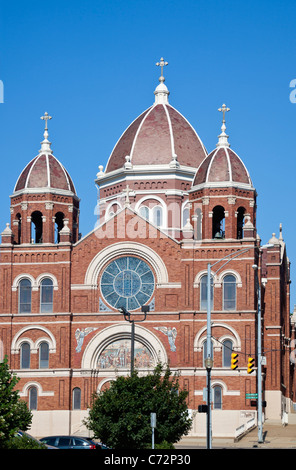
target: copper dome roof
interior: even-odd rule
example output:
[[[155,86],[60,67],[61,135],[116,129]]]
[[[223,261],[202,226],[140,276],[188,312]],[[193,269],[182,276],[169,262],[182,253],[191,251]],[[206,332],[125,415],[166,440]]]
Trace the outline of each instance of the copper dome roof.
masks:
[[[76,194],[75,188],[72,180],[68,173],[61,163],[53,155],[46,152],[47,153],[39,153],[34,159],[29,162],[20,175],[14,188],[14,192],[23,191],[23,190],[32,191],[36,190],[39,192],[41,191],[60,190]]]
[[[244,164],[237,154],[233,150],[226,146],[221,146],[213,150],[200,165],[197,171],[193,182],[193,186],[204,185],[214,186],[224,184],[234,186],[239,185],[244,187],[253,188],[251,179],[247,170]]]
[[[156,101],[155,104],[142,113],[140,116],[135,119],[122,135],[116,144],[109,158],[106,168],[105,173],[111,172],[119,169],[123,167],[128,155],[131,165],[167,165],[174,161],[181,165],[197,168],[207,155],[206,150],[198,135],[190,124],[175,108],[170,105],[166,99],[161,102]],[[156,90],[155,94],[157,99],[158,92]]]

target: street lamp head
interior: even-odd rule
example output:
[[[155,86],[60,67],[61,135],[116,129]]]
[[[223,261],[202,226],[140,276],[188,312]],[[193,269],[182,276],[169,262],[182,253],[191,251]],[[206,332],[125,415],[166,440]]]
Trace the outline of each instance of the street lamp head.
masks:
[[[129,318],[130,317],[130,313],[127,311],[125,307],[120,307],[119,306],[118,311],[123,314],[125,319]]]
[[[213,362],[212,358],[209,357],[205,359],[205,366],[207,370],[211,370],[213,366]]]
[[[252,267],[254,270],[258,270],[258,266],[255,264],[253,264]]]

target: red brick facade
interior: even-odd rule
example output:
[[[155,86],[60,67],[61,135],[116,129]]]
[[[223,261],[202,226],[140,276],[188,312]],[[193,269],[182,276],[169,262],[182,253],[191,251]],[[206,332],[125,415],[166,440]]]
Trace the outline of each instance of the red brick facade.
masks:
[[[94,392],[103,389],[118,373],[130,374],[130,363],[120,364],[119,343],[130,344],[130,325],[116,307],[108,302],[102,288],[105,269],[113,261],[128,256],[144,261],[151,271],[155,282],[153,292],[146,303],[151,307],[145,321],[136,323],[136,339],[140,353],[136,358],[136,367],[146,374],[158,360],[168,363],[173,370],[180,373],[180,384],[189,391],[188,406],[195,411],[203,402],[203,390],[206,386],[206,371],[204,365],[204,350],[207,314],[202,301],[202,276],[206,274],[208,263],[215,264],[212,271],[213,279],[212,331],[213,353],[212,385],[216,392],[213,407],[213,435],[234,435],[235,429],[256,416],[256,409],[245,395],[257,391],[256,371],[247,375],[247,357],[257,355],[257,302],[254,265],[258,265],[262,296],[262,326],[263,356],[267,358],[263,370],[263,390],[267,405],[264,415],[280,419],[294,401],[294,365],[290,363],[291,343],[294,335],[290,320],[289,291],[289,264],[283,239],[273,237],[268,247],[262,248],[256,232],[256,191],[247,180],[206,182],[198,179],[202,172],[196,171],[203,160],[200,155],[190,167],[166,159],[170,140],[162,134],[170,131],[162,124],[161,116],[171,116],[172,131],[177,114],[171,108],[167,114],[164,104],[156,104],[154,114],[159,120],[145,121],[151,132],[141,141],[137,133],[137,164],[121,153],[109,161],[109,171],[99,173],[97,179],[101,194],[100,209],[101,219],[96,229],[79,240],[79,201],[73,185],[67,189],[61,188],[53,173],[46,188],[30,186],[16,187],[11,199],[11,224],[2,233],[0,276],[1,292],[0,315],[1,320],[0,335],[1,355],[7,355],[11,369],[20,377],[19,391],[34,409],[33,430],[38,436],[58,432],[84,432],[82,422]],[[160,166],[139,161],[139,156],[157,135],[151,131],[157,126],[163,145],[167,142]],[[32,217],[35,212],[41,213],[38,224],[43,237],[32,241]],[[198,414],[191,433],[205,434],[204,416]],[[238,370],[231,370],[229,363],[229,350],[239,352]],[[133,134],[124,135],[121,143],[125,153],[136,133],[133,127]],[[224,226],[218,236],[214,224],[222,225],[221,216],[214,211],[222,206]],[[30,298],[28,292],[21,293],[23,279],[29,280]],[[141,307],[132,311],[135,321],[142,319]],[[41,349],[43,342],[49,346],[43,363]],[[140,209],[143,204],[147,207],[147,221]],[[185,125],[178,115],[178,131]],[[51,281],[48,290],[42,285],[45,279]],[[102,363],[103,359],[114,360],[115,354],[117,363]],[[29,396],[32,389],[37,390],[37,398]],[[29,345],[29,353],[22,349],[24,344]],[[157,106],[165,108],[156,114]],[[44,155],[53,155],[48,148]],[[41,165],[36,171],[45,172]],[[198,140],[199,153],[203,148]],[[187,206],[186,219],[182,216]],[[187,127],[187,135],[193,131]],[[157,150],[157,141],[152,143]],[[237,167],[232,166],[232,175]]]

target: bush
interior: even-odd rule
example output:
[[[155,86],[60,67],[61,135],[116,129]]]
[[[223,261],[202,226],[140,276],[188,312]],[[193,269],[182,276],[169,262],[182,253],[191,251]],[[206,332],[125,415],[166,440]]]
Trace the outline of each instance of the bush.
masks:
[[[10,449],[47,449],[46,445],[28,436],[24,435],[20,436],[16,436],[10,440],[6,442],[5,448]]]
[[[115,380],[111,382],[110,388],[105,390],[94,396],[94,400],[87,418],[84,422],[94,435],[108,446],[114,449],[138,449],[145,448],[151,439],[151,429],[150,418],[151,412],[156,414],[157,422],[155,433],[155,448],[173,448],[170,443],[178,442],[182,436],[187,434],[192,424],[192,420],[189,415],[186,400],[188,392],[180,388],[177,374],[172,375],[169,367],[165,368],[160,364],[149,374],[141,377],[136,370],[128,377],[120,376]]]

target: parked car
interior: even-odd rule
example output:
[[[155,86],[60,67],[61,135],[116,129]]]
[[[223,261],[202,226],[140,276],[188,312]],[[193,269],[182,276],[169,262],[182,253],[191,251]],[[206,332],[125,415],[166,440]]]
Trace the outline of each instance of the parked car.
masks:
[[[25,437],[34,441],[40,444],[41,442],[42,441],[35,438],[29,434],[23,431],[19,430],[18,432],[17,430],[16,436],[21,437]],[[45,444],[48,449],[56,449],[58,448],[51,445],[49,445],[46,443],[42,443]]]
[[[91,440],[86,439],[79,436],[62,435],[60,436],[49,436],[41,438],[40,442],[56,447],[59,449],[96,449],[96,443]]]

